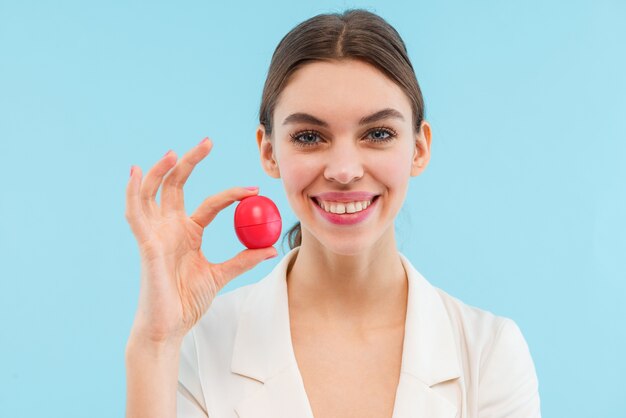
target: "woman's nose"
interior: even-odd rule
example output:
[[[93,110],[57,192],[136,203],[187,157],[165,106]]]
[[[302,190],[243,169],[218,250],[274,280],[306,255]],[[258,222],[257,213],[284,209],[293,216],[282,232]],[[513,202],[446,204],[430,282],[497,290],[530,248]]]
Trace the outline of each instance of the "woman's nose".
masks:
[[[330,181],[335,181],[342,184],[348,184],[363,177],[363,166],[360,154],[357,147],[349,141],[336,141],[331,148],[327,156],[328,158],[326,162],[324,174],[325,178]]]

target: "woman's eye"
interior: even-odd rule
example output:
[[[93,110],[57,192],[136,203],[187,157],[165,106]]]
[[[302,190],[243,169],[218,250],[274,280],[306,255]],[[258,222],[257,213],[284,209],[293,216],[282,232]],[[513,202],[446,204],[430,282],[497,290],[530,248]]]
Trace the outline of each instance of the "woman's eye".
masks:
[[[386,131],[382,130],[375,130],[370,133],[374,139],[385,139],[388,138],[384,135],[388,135],[390,134]]]
[[[317,134],[313,133],[304,133],[300,135],[301,140],[306,143],[311,143],[316,142],[317,138],[318,138]]]
[[[298,145],[302,146],[315,145],[319,140],[319,136],[317,133],[310,131],[311,132],[307,131],[299,133],[291,135],[292,142],[296,143]]]
[[[384,142],[392,139],[395,135],[395,133],[387,129],[379,128],[373,130],[369,132],[368,137],[372,138],[374,141],[372,142]]]

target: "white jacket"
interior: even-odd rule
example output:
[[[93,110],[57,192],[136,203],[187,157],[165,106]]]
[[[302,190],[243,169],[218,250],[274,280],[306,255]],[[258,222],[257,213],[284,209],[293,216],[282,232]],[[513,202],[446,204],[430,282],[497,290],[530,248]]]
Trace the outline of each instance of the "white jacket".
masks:
[[[433,286],[415,269],[405,256],[400,254],[408,279],[408,299],[400,378],[396,393],[393,418],[419,418],[540,418],[540,403],[535,368],[525,339],[514,321],[468,305]],[[186,336],[181,349],[177,403],[178,418],[301,418],[313,418],[291,343],[286,282],[286,269],[297,248],[285,255],[271,273],[257,283],[241,287],[217,297],[205,314]]]

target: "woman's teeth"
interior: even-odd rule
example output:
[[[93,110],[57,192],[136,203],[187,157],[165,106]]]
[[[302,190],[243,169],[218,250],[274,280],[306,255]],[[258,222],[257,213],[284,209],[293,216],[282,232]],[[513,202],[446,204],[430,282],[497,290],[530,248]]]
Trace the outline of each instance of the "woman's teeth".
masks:
[[[367,201],[347,202],[343,203],[337,202],[330,202],[318,201],[319,206],[323,208],[327,212],[336,214],[353,213],[359,212],[366,209],[373,201]]]

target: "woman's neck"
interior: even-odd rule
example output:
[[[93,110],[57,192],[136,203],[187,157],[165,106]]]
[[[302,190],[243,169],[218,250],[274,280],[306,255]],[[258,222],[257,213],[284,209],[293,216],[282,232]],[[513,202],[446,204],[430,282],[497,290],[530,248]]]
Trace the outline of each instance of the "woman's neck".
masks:
[[[303,241],[295,259],[290,265],[287,274],[288,291],[290,310],[297,310],[299,316],[329,326],[346,326],[354,329],[365,330],[383,328],[404,324],[408,286],[406,274],[398,252],[392,231],[373,246],[362,252],[352,255],[342,255],[331,252],[313,239]]]

